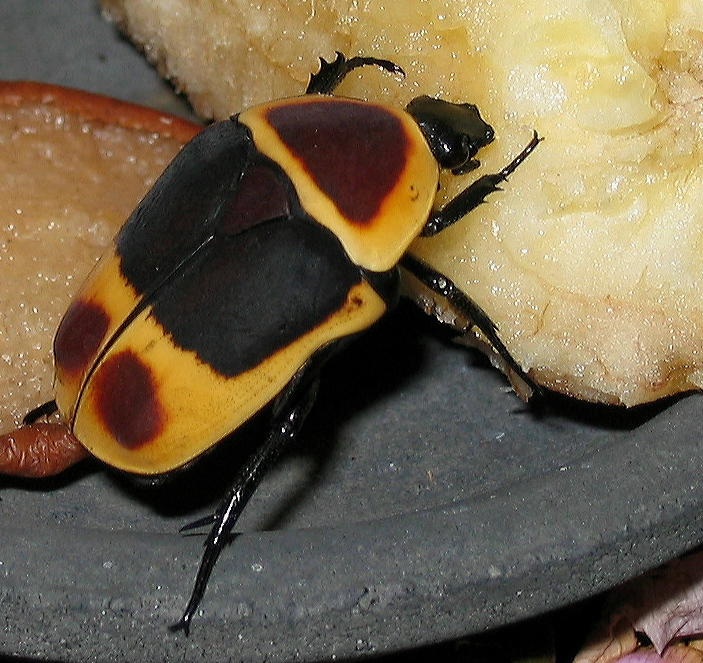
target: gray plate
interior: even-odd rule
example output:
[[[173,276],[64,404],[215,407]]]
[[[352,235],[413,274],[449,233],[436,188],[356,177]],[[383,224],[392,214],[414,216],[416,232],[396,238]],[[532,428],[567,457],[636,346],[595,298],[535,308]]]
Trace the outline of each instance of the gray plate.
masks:
[[[511,622],[593,594],[698,544],[702,540],[701,403],[699,396],[628,414],[556,400],[542,417],[534,416],[506,389],[503,379],[470,353],[439,339],[434,325],[406,306],[328,366],[322,394],[299,448],[287,455],[266,479],[242,519],[240,535],[219,562],[189,639],[166,631],[185,605],[201,552],[202,537],[179,536],[177,527],[211,510],[237,462],[237,447],[223,447],[175,484],[155,489],[140,488],[94,463],[50,485],[3,481],[0,493],[0,654],[70,661],[141,661],[308,660],[338,658],[412,647]],[[100,19],[92,0],[0,0],[0,77],[35,79],[80,87],[172,110],[175,98],[141,57]]]

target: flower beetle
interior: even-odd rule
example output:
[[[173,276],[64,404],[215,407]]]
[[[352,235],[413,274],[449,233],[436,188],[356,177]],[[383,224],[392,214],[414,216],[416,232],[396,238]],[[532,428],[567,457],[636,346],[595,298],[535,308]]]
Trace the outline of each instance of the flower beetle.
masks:
[[[267,468],[286,445],[296,438],[315,398],[320,366],[352,338],[369,327],[397,304],[401,266],[447,300],[483,331],[511,368],[529,382],[505,348],[488,316],[447,278],[405,252],[416,237],[438,233],[470,212],[521,164],[540,142],[537,134],[501,172],[480,177],[438,211],[433,209],[441,168],[461,174],[477,168],[476,152],[493,140],[493,131],[472,104],[455,104],[424,96],[412,100],[405,110],[331,95],[349,71],[370,64],[394,73],[403,73],[392,61],[339,55],[331,64],[323,60],[303,96],[262,104],[205,129],[183,148],[123,226],[109,252],[99,262],[65,314],[55,336],[55,400],[28,414],[23,440],[62,441],[83,448],[115,469],[154,478],[183,468],[259,412],[269,416],[268,433],[242,468],[217,512],[187,527],[211,526],[190,600],[175,628],[187,631],[218,557],[242,511]],[[52,426],[32,422],[57,408],[64,423]]]

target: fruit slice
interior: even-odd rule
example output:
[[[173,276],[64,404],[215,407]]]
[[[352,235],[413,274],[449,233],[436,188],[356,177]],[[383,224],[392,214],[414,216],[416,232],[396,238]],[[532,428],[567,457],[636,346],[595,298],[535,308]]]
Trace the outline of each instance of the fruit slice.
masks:
[[[487,203],[451,231],[416,244],[416,252],[458,282],[496,321],[506,346],[536,380],[556,390],[591,400],[632,405],[703,386],[703,170],[700,151],[703,144],[703,17],[698,0],[508,0],[410,0],[393,3],[253,3],[237,1],[102,0],[109,13],[189,95],[201,112],[221,117],[254,102],[301,92],[319,54],[331,58],[334,50],[392,58],[408,72],[404,84],[378,72],[364,71],[346,81],[340,93],[404,103],[420,92],[478,104],[498,138],[481,156],[485,169],[495,172],[522,148],[535,128],[545,139],[536,152]]]

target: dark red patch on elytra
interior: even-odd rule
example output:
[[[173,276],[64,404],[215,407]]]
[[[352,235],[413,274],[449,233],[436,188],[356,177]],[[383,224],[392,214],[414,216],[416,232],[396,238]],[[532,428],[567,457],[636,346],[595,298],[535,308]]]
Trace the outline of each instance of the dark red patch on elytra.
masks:
[[[61,321],[54,340],[54,354],[57,365],[70,373],[76,373],[85,369],[92,364],[108,329],[109,323],[108,313],[99,304],[89,301],[78,299],[72,303]]]
[[[103,423],[119,444],[129,449],[135,449],[147,443],[158,435],[163,428],[164,414],[160,405],[153,375],[148,366],[132,351],[127,350],[118,353],[106,359],[92,378],[97,412]]]
[[[268,110],[267,119],[285,144],[301,161],[318,186],[336,205],[342,214],[354,223],[365,224],[372,222],[384,200],[394,188],[405,167],[410,141],[400,119],[382,107],[353,101],[337,100],[287,104]]]
[[[277,178],[269,167],[255,165],[248,168],[244,173],[238,185],[237,189],[222,218],[219,230],[227,234],[236,234],[263,222],[277,218],[289,216],[290,210],[287,192],[282,182]]]

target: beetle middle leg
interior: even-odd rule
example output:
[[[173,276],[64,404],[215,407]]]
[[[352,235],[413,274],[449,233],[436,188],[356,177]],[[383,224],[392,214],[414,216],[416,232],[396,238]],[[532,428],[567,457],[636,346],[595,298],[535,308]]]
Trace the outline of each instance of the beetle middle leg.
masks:
[[[484,310],[446,276],[410,254],[405,254],[400,263],[402,267],[415,276],[423,285],[449,302],[458,312],[483,333],[508,366],[529,388],[533,394],[540,393],[540,389],[519,366],[499,337],[497,327]],[[485,201],[486,197],[499,189],[499,184],[509,177],[538,145],[541,139],[535,131],[531,140],[515,158],[497,173],[483,175],[452,199],[444,206],[431,215],[422,232],[422,236],[431,236],[454,224]]]
[[[470,326],[475,326],[485,335],[495,350],[515,374],[530,390],[530,395],[541,394],[541,389],[523,370],[510,353],[499,336],[497,326],[482,308],[446,276],[410,254],[405,254],[401,260],[401,266],[419,280],[423,285],[448,301],[456,311],[466,318]]]
[[[265,440],[241,469],[231,489],[214,513],[184,527],[182,531],[207,525],[213,525],[204,543],[205,548],[189,601],[181,618],[171,627],[172,631],[182,630],[188,634],[192,618],[204,595],[212,571],[236,523],[266,472],[287,446],[295,440],[316,398],[319,381],[317,377],[301,386],[297,384],[305,377],[302,369],[275,404],[269,431]]]

